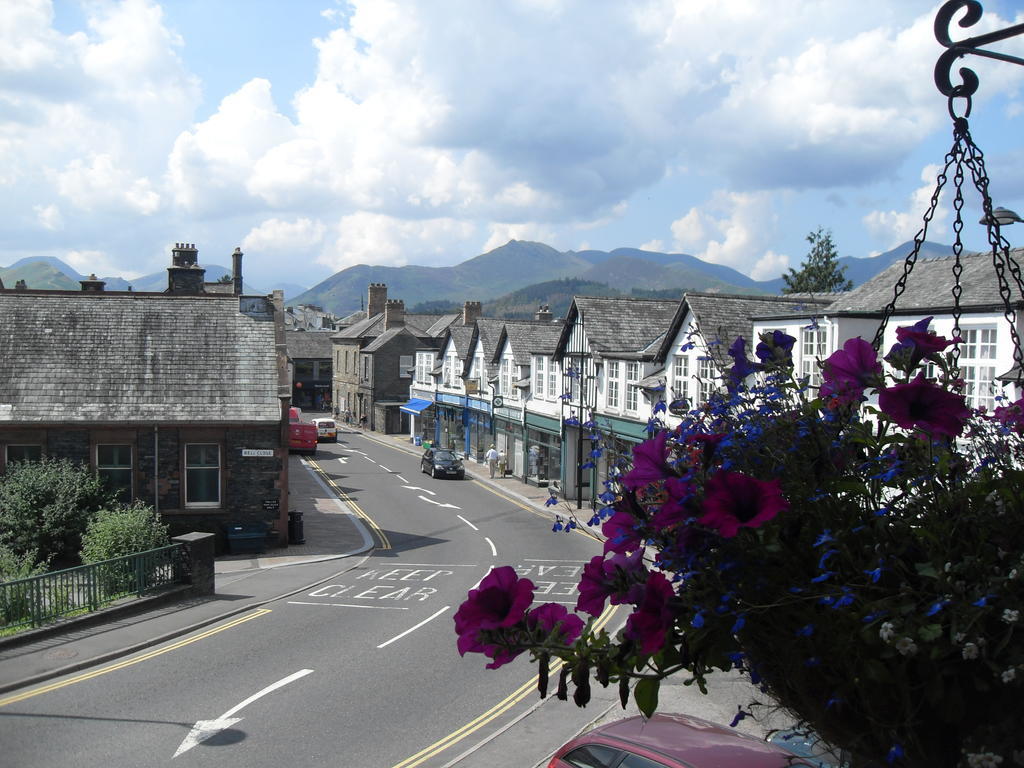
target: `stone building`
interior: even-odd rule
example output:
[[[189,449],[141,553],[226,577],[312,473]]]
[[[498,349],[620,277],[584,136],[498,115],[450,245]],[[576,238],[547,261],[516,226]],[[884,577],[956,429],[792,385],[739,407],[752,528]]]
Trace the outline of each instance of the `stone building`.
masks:
[[[223,545],[223,527],[230,523],[266,521],[271,544],[286,545],[288,501],[287,409],[289,400],[283,321],[283,296],[241,295],[241,253],[236,251],[235,275],[228,292],[209,292],[193,245],[177,244],[173,251],[167,291],[159,293],[105,291],[102,280],[82,280],[82,291],[0,290],[0,473],[11,462],[61,456],[90,466],[128,501],[137,500],[155,507],[176,532],[214,531]]]

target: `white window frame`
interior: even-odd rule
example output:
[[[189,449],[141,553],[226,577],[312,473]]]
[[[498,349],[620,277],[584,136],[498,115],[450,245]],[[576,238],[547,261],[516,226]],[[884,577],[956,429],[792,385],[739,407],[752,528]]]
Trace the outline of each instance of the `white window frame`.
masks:
[[[821,385],[821,371],[816,361],[825,359],[827,355],[827,328],[820,327],[814,328],[802,328],[800,334],[801,342],[801,376],[806,378],[810,386],[817,387]]]
[[[718,388],[716,383],[717,373],[713,360],[708,357],[703,357],[698,360],[698,391],[701,404],[708,402],[711,398]]]
[[[638,411],[640,399],[639,394],[639,387],[636,383],[641,379],[641,367],[639,362],[629,361],[626,364],[625,384],[626,390],[626,411],[633,413]]]
[[[547,382],[547,358],[541,355],[534,355],[532,358],[532,388],[534,397],[540,399],[547,399],[546,390]]]
[[[558,391],[560,375],[560,366],[554,358],[548,358],[548,376],[547,391],[548,399],[555,400],[561,393]]]
[[[216,508],[221,506],[222,492],[222,453],[220,444],[205,442],[185,443],[184,452],[184,492],[186,508]],[[214,469],[213,465],[204,464],[194,465],[189,464],[189,448],[195,446],[211,446],[216,449],[217,461],[215,468],[217,480],[217,498],[213,501],[189,501],[189,479],[191,470],[204,470],[209,471]]]
[[[965,397],[968,405],[973,408],[986,408],[990,413],[995,407],[995,397],[999,392],[996,376],[996,365],[998,330],[996,325],[980,325],[961,328],[961,335],[963,341],[960,346],[960,356],[958,362],[961,378],[966,382]]]
[[[508,357],[503,357],[500,364],[499,375],[499,393],[505,397],[512,397],[512,359]]]
[[[399,355],[399,378],[410,378],[414,375],[409,371],[414,365],[415,357],[411,355]]]
[[[673,399],[688,399],[689,384],[689,355],[676,355],[673,360],[672,375],[672,391]]]
[[[606,396],[606,404],[608,408],[615,409],[620,409],[621,366],[621,362],[609,360],[606,364],[606,381],[607,385]]]

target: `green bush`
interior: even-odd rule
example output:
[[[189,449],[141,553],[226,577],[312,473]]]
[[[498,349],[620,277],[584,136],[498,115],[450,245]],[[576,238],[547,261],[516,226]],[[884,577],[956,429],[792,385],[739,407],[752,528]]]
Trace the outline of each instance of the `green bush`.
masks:
[[[0,546],[0,584],[4,585],[0,589],[0,627],[23,622],[31,616],[31,599],[26,585],[7,585],[6,583],[26,578],[42,573],[46,567],[42,564],[36,563],[30,555],[20,555],[6,547]]]
[[[0,546],[6,546],[16,554],[29,556],[36,562],[49,562],[55,559],[70,562],[75,558],[81,545],[81,537],[96,511],[113,505],[114,498],[101,481],[87,466],[75,464],[66,459],[45,459],[39,462],[12,463],[0,479]]]
[[[91,563],[125,556],[169,545],[168,526],[162,521],[161,516],[150,507],[139,503],[119,509],[99,511],[89,523],[82,540],[81,558],[84,563]]]

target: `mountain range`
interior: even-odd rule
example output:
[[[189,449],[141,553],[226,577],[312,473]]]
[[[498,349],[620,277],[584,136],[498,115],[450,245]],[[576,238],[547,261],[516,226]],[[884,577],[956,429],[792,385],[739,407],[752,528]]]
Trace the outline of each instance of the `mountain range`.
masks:
[[[454,266],[442,267],[410,266],[396,267],[356,265],[339,272],[292,299],[287,304],[313,304],[341,316],[362,307],[368,283],[386,283],[389,297],[403,299],[407,308],[430,302],[462,304],[466,299],[483,301],[485,311],[490,303],[516,303],[509,295],[540,283],[552,283],[555,290],[563,280],[577,280],[587,284],[604,284],[612,294],[650,295],[652,291],[703,291],[738,294],[779,294],[785,284],[782,278],[758,282],[729,267],[708,263],[688,254],[655,252],[623,247],[608,252],[595,250],[559,251],[542,243],[512,240],[506,244]],[[904,260],[914,245],[910,242],[872,258],[841,257],[838,262],[856,287],[896,261]],[[919,258],[946,256],[952,253],[951,246],[924,242]],[[557,301],[541,301],[556,311]]]
[[[412,265],[397,267],[359,265],[342,270],[309,289],[283,285],[288,305],[313,304],[342,317],[363,307],[368,283],[386,283],[389,297],[404,300],[407,309],[423,304],[461,306],[465,300],[479,300],[490,316],[527,316],[539,304],[548,304],[557,316],[574,294],[659,296],[688,290],[740,294],[779,294],[784,284],[782,277],[759,282],[729,267],[705,262],[691,255],[624,248],[610,250],[559,251],[543,243],[511,240],[507,244],[453,266],[435,267]],[[0,267],[0,278],[9,289],[21,278],[32,288],[78,290],[83,276],[56,257],[26,257],[6,268]],[[895,261],[903,260],[914,246],[910,242],[871,258],[841,257],[838,262],[856,287]],[[108,290],[164,291],[167,285],[166,269],[130,281],[119,277],[102,277]],[[951,246],[924,242],[920,258],[951,255]],[[230,274],[229,268],[204,264],[208,282]],[[247,284],[242,287],[247,294],[270,293]]]

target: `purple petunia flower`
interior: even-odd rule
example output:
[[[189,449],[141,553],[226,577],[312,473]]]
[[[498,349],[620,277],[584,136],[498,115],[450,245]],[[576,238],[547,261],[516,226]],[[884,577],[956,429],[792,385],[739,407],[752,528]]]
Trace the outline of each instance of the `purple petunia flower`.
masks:
[[[652,438],[641,443],[633,448],[633,468],[621,478],[620,482],[625,487],[631,490],[636,490],[649,484],[662,481],[672,473],[667,463],[669,450],[666,443],[668,436],[667,432],[661,431]]]
[[[707,482],[703,504],[704,513],[698,521],[702,525],[716,529],[723,538],[735,537],[741,527],[757,528],[788,508],[789,504],[782,495],[779,480],[764,481],[736,472],[723,471],[715,474]]]
[[[823,397],[832,395],[844,403],[857,402],[861,397],[865,388],[882,374],[882,368],[873,345],[856,336],[846,341],[842,349],[835,352],[822,364],[822,383],[818,393]]]
[[[606,559],[602,556],[595,556],[584,567],[578,588],[579,594],[576,605],[576,609],[596,617],[603,612],[606,600],[610,599],[612,604],[638,603],[643,597],[644,589],[643,585],[649,575],[643,563],[643,553],[639,550],[629,555],[616,554]]]
[[[745,379],[760,369],[760,366],[754,364],[746,357],[746,340],[741,336],[736,338],[727,353],[734,359],[734,364],[727,372],[728,377],[727,386],[730,391],[734,391]]]
[[[962,395],[951,393],[925,378],[921,372],[914,380],[880,390],[878,400],[880,409],[901,427],[905,429],[919,429],[934,436],[958,437],[962,432],[966,421],[971,415]]]
[[[504,566],[494,569],[482,580],[478,588],[471,591],[454,616],[455,628],[458,635],[458,649],[461,655],[470,652],[487,652],[487,647],[480,642],[478,635],[483,630],[511,627],[521,621],[533,600],[535,586],[532,581],[520,578],[513,567]]]
[[[636,611],[627,618],[625,636],[638,642],[640,652],[644,654],[654,654],[665,645],[668,633],[674,623],[675,613],[669,603],[675,596],[674,588],[664,575],[658,571],[651,573],[646,584],[643,597]]]
[[[566,645],[570,645],[576,641],[582,632],[584,622],[579,616],[570,613],[565,606],[555,603],[546,603],[530,611],[526,617],[526,627],[531,630],[539,629],[550,635],[557,633],[557,639]]]
[[[775,364],[792,365],[792,350],[796,339],[782,331],[775,330],[770,333],[766,332],[760,336],[761,340],[755,348],[755,355],[764,365]]]

